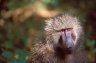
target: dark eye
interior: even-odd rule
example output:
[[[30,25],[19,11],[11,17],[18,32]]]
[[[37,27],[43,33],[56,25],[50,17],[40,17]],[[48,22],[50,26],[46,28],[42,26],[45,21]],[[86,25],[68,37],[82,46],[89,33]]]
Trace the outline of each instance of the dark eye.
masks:
[[[64,30],[70,31],[73,29],[71,28],[67,28]]]
[[[71,28],[64,28],[66,29],[55,30],[58,32],[63,32],[67,30],[67,31],[71,31],[73,29]]]

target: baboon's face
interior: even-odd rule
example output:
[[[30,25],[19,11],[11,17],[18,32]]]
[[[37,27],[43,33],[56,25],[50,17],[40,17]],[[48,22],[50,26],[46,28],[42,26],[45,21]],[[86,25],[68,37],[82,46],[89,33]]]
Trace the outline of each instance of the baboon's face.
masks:
[[[74,17],[67,15],[66,16],[62,15],[63,16],[59,16],[55,18],[51,19],[50,19],[46,22],[47,24],[45,30],[50,33],[51,30],[52,34],[51,32],[52,37],[50,38],[53,38],[53,43],[54,45],[53,46],[57,48],[60,47],[58,48],[67,49],[73,49],[77,43],[79,38],[80,38],[80,35],[82,31],[82,29],[79,22],[78,23],[78,19],[75,17]]]
[[[66,28],[64,29],[56,30],[56,32],[52,34],[53,40],[55,45],[53,46],[57,46],[63,48],[68,48],[69,49],[74,48],[74,47],[76,43],[75,44],[76,39],[76,36],[74,32],[73,28]]]

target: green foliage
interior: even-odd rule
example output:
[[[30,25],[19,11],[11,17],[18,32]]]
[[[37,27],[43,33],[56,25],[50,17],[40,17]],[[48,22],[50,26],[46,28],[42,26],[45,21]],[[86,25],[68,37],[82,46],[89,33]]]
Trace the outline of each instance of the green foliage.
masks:
[[[22,59],[17,62],[19,63],[27,63],[25,59]]]
[[[94,54],[96,53],[96,48],[94,48],[96,41],[94,40],[87,40],[87,43],[86,44],[89,49],[90,52]]]
[[[24,7],[24,6],[29,4],[30,3],[34,2],[34,0],[9,0],[8,3],[8,5],[9,9],[13,10],[17,8]]]
[[[12,42],[8,41],[7,40],[4,44],[4,47],[7,48],[13,48],[13,46]]]
[[[32,29],[30,28],[37,30],[43,31],[44,29],[44,25],[45,27],[44,21],[40,19],[41,20],[36,21],[36,20],[33,19],[35,18],[31,19],[33,18],[29,19],[28,20],[28,21],[24,23],[27,28]],[[37,17],[37,19],[38,19],[38,18]]]
[[[57,0],[42,0],[41,2],[46,5],[57,6],[59,3],[59,1]]]
[[[21,59],[25,59],[27,54],[27,52],[23,49],[16,49],[15,53],[18,54],[20,60]]]
[[[8,39],[11,43],[14,37],[12,30],[12,26],[14,26],[12,24],[7,22],[5,26],[6,31],[7,33]]]
[[[11,58],[11,60],[7,63],[18,63],[16,59],[15,58]]]
[[[13,56],[12,52],[8,51],[4,51],[2,54],[2,56],[3,56],[7,58],[11,58]]]

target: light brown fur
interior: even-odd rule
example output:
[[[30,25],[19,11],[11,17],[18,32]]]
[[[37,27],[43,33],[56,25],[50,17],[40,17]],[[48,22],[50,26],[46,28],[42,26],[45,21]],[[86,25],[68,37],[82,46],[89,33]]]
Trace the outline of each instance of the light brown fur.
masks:
[[[82,28],[80,24],[80,23],[77,18],[69,15],[60,15],[52,18],[48,18],[50,19],[46,20],[46,24],[45,28],[46,34],[46,40],[45,44],[41,42],[42,43],[38,43],[37,41],[37,43],[31,50],[32,53],[30,57],[29,58],[28,63],[88,63],[85,53],[85,52],[82,46],[83,46],[83,40],[84,38]],[[60,49],[60,54],[58,55],[54,49],[53,44],[54,46],[54,39],[52,38],[52,34],[56,33],[55,32],[55,30],[61,29],[62,27],[66,28],[67,27],[71,27],[73,28],[75,32],[77,37],[76,36],[76,41],[75,46],[71,54],[63,53]],[[66,51],[67,50],[63,51],[66,52]]]

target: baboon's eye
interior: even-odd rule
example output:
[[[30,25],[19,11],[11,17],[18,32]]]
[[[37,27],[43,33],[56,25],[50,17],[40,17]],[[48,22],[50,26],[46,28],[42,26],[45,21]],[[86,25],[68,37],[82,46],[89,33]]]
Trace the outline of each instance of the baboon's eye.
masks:
[[[74,41],[76,37],[75,36],[73,32],[73,28],[64,28],[66,29],[57,30],[57,32],[64,32],[66,34],[65,32],[68,31],[66,32],[71,31],[71,35]]]
[[[74,28],[64,28],[66,29],[55,30],[58,32],[62,32],[67,30],[68,31],[72,30]]]

